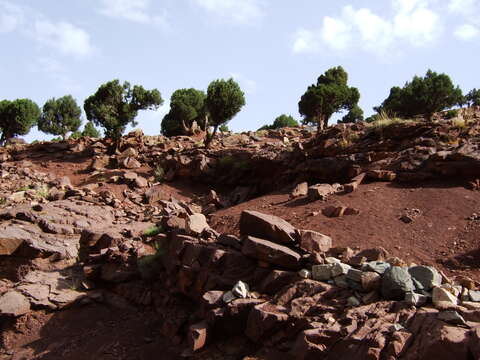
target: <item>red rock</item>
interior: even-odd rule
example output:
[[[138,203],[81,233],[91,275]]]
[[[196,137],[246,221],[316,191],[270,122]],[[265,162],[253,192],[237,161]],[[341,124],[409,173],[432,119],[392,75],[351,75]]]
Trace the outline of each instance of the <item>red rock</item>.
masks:
[[[271,264],[279,265],[291,269],[298,269],[301,256],[294,251],[284,246],[274,243],[270,241],[248,236],[244,241],[242,249],[242,254],[252,257],[256,259],[265,261]]]
[[[207,340],[208,330],[208,326],[206,321],[202,321],[202,322],[192,325],[189,328],[187,339],[188,346],[190,350],[195,351],[202,349],[205,345]]]
[[[250,312],[248,317],[246,330],[245,333],[253,342],[260,342],[262,339],[267,338],[286,325],[286,323],[289,317],[285,308],[268,303],[264,303],[254,307]]]
[[[345,211],[347,208],[343,206],[328,206],[322,210],[322,214],[328,217],[332,217],[331,218],[335,217],[339,217],[343,216]]]
[[[295,242],[297,238],[296,229],[288,222],[278,217],[254,211],[246,210],[242,212],[240,220],[240,231],[242,235],[248,235],[265,239],[278,243],[286,244]]]
[[[139,162],[134,158],[130,157],[126,157],[122,162],[122,166],[127,169],[131,169],[140,168],[141,166],[140,162]]]
[[[312,254],[323,253],[328,251],[332,246],[332,240],[330,237],[314,231],[304,230],[300,232],[300,248]]]

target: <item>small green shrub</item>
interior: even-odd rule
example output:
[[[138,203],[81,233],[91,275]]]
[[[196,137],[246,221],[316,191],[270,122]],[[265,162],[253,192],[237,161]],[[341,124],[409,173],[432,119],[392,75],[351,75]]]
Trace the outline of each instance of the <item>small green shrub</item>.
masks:
[[[454,110],[450,110],[445,113],[445,119],[451,119],[457,117],[458,113],[458,110],[456,109],[452,109]]]
[[[155,226],[152,226],[143,232],[144,236],[151,237],[157,235],[162,232],[162,228],[154,225]]]
[[[157,182],[161,182],[164,180],[165,176],[165,170],[158,164],[157,164],[154,169],[154,177],[156,181]]]
[[[462,118],[454,118],[456,119],[452,120],[452,125],[454,128],[461,129],[465,129],[467,126],[467,122]]]
[[[36,194],[37,196],[45,199],[47,198],[49,193],[49,189],[47,185],[42,185],[36,192]]]
[[[21,187],[16,190],[16,192],[25,191],[26,191],[30,190],[30,187],[28,186],[23,186]]]

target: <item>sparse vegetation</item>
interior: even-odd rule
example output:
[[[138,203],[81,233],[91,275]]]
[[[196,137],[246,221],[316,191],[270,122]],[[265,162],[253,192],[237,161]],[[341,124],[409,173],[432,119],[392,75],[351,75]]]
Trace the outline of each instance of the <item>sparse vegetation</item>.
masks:
[[[339,66],[328,70],[318,78],[317,83],[309,86],[306,92],[302,96],[298,105],[300,114],[304,117],[303,124],[313,123],[317,125],[318,131],[322,130],[327,127],[329,119],[333,114],[342,110],[351,110],[357,105],[360,98],[360,94],[357,88],[348,86],[348,75],[342,67]]]
[[[0,101],[0,130],[1,134],[0,141],[0,146],[6,141],[16,136],[28,134],[32,126],[36,125],[40,116],[40,110],[37,104],[29,99],[19,99],[11,101],[7,100]]]
[[[397,124],[404,123],[405,119],[393,116],[390,116],[386,111],[382,110],[376,117],[374,121],[367,123],[367,127],[371,130],[375,132],[379,132],[383,130],[385,128],[392,125]]]
[[[299,123],[290,115],[282,114],[275,119],[272,125],[265,125],[260,128],[259,131],[264,130],[270,130],[282,128],[287,127],[298,127]]]
[[[143,235],[147,237],[151,237],[159,234],[162,232],[162,228],[158,226],[154,225],[155,226],[152,226],[146,230],[145,230]]]
[[[81,110],[74,99],[70,94],[57,99],[53,98],[48,100],[43,106],[43,110],[38,122],[38,127],[40,131],[50,134],[60,135],[64,141],[68,132],[74,132],[78,130],[81,124],[81,118],[80,120]]]
[[[157,164],[154,169],[153,174],[156,182],[161,182],[164,180],[165,176],[165,172],[163,168],[160,164]]]
[[[434,113],[438,112],[458,104],[463,98],[462,92],[458,86],[454,86],[449,76],[445,74],[438,74],[429,69],[424,77],[415,76],[411,82],[407,82],[402,89],[397,86],[391,88],[389,97],[384,100],[380,106],[374,108],[379,114],[382,110],[388,113],[393,113],[402,118],[410,118],[419,115],[423,115],[430,121]]]
[[[206,96],[203,91],[192,88],[188,89],[181,89],[177,90],[172,94],[170,102],[170,110],[168,114],[166,114],[161,123],[161,130],[163,135],[168,136],[189,135],[193,134],[193,129],[194,123],[201,126],[205,127],[205,102]]]
[[[458,116],[458,110],[456,109],[452,109],[454,110],[450,110],[445,113],[445,117],[446,119],[450,119],[454,118]]]
[[[129,82],[120,83],[119,80],[114,80],[101,85],[95,93],[85,100],[84,109],[88,120],[92,121],[96,125],[105,128],[105,136],[118,142],[127,125],[137,126],[135,119],[139,110],[156,110],[163,102],[160,93],[157,89],[150,90],[146,90],[141,86],[135,84],[132,88]]]
[[[206,126],[212,126],[213,128],[212,132],[207,131],[206,133],[205,146],[208,148],[216,133],[219,126],[224,125],[234,117],[241,109],[245,104],[245,99],[244,94],[237,82],[236,82],[231,78],[227,80],[221,79],[211,82],[207,89],[206,106],[207,114],[206,121]]]

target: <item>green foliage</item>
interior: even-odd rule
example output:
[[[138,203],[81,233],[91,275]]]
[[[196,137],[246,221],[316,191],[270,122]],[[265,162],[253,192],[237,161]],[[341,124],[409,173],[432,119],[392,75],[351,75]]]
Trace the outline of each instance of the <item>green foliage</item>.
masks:
[[[354,105],[349,111],[339,122],[340,123],[353,123],[364,120],[364,113],[362,109],[357,105]]]
[[[190,135],[192,132],[193,123],[195,122],[199,125],[204,125],[205,111],[205,102],[206,96],[204,92],[193,88],[181,89],[177,90],[172,94],[170,102],[170,110],[168,114],[166,114],[161,123],[161,130],[163,135],[167,136]]]
[[[4,143],[5,141],[18,135],[26,135],[30,131],[31,127],[37,124],[40,114],[40,110],[37,104],[35,104],[32,100],[26,99],[15,99],[17,100],[10,101],[6,100],[0,101],[0,129],[1,135],[0,140],[0,144]]]
[[[320,131],[328,125],[328,121],[333,114],[342,110],[350,110],[356,106],[360,98],[360,94],[357,88],[348,86],[348,75],[342,67],[339,66],[328,70],[317,79],[317,84],[312,84],[302,96],[299,102],[299,112],[304,118],[304,123],[316,123]]]
[[[73,132],[77,131],[81,124],[81,118],[80,120],[81,110],[74,99],[70,94],[57,99],[53,98],[48,100],[43,106],[43,110],[38,122],[38,128],[43,132],[55,135],[61,135],[64,140],[68,132]]]
[[[81,136],[96,138],[100,138],[101,136],[100,132],[96,129],[93,123],[94,122],[89,121],[85,124],[84,129],[81,134]]]
[[[151,226],[151,227],[144,231],[143,235],[147,237],[151,237],[159,234],[162,232],[162,228],[158,226]]]
[[[69,137],[71,139],[78,139],[82,137],[82,132],[81,132],[77,130],[78,131],[74,131]]]
[[[223,132],[228,132],[230,131],[228,125],[224,124],[222,124],[219,128],[220,131]]]
[[[480,89],[478,89],[478,90],[474,88],[465,96],[465,103],[469,106],[480,106]]]
[[[457,117],[458,113],[458,110],[454,109],[452,110],[450,110],[445,113],[445,118],[447,119],[451,119]]]
[[[158,164],[157,164],[154,170],[154,177],[156,182],[159,182],[163,181],[165,176],[165,172],[163,168]]]
[[[227,80],[219,79],[211,82],[208,87],[207,91],[206,106],[206,110],[208,111],[209,119],[208,125],[213,127],[213,131],[210,135],[207,131],[206,146],[208,147],[216,133],[218,127],[230,121],[241,109],[245,104],[245,99],[244,94],[239,85],[231,78]]]
[[[428,119],[432,118],[433,113],[438,112],[451,107],[461,102],[463,98],[461,89],[457,86],[454,86],[449,76],[445,74],[438,74],[429,69],[424,77],[415,76],[411,82],[407,82],[403,88],[397,87],[391,88],[389,97],[382,102],[381,106],[374,108],[377,112],[384,110],[390,113],[394,113],[398,116],[406,118],[418,115],[425,115]]]
[[[121,85],[118,79],[106,83],[100,86],[96,93],[85,100],[84,109],[88,120],[92,121],[96,125],[105,128],[105,137],[117,140],[120,138],[128,124],[136,126],[135,118],[140,110],[144,110],[148,109],[153,110],[157,109],[163,102],[159,91],[155,89],[149,91],[138,85],[131,87],[130,83],[125,82]]]
[[[282,114],[275,119],[272,125],[265,125],[260,128],[259,131],[266,130],[272,130],[287,127],[298,127],[299,123],[290,115]]]

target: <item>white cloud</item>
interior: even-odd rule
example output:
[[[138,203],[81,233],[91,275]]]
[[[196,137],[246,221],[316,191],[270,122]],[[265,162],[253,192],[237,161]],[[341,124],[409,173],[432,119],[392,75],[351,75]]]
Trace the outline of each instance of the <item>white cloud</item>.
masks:
[[[305,29],[299,29],[294,36],[293,51],[295,53],[302,53],[315,52],[319,50],[320,46],[320,42],[318,37],[317,37],[315,32]]]
[[[450,0],[448,7],[450,11],[466,15],[470,15],[474,12],[476,11],[477,5],[478,0]]]
[[[24,19],[24,14],[23,10],[19,7],[11,3],[4,1],[0,1],[0,33],[10,32],[16,30],[19,25],[23,23]]]
[[[262,4],[260,0],[193,0],[193,2],[211,14],[216,16],[225,21],[232,21],[241,24],[246,24],[259,19],[264,15]]]
[[[424,46],[434,41],[440,33],[439,15],[429,8],[430,0],[392,0],[392,6],[394,13],[391,18],[386,18],[374,13],[370,8],[361,8],[357,10],[351,5],[343,7],[340,17],[325,16],[321,28],[317,30],[300,29],[296,34],[293,46],[293,52],[298,53],[310,51],[317,51],[321,49],[320,43],[334,50],[345,50],[349,48],[358,46],[367,51],[383,54],[393,47],[396,42],[401,41],[413,46]]]
[[[465,24],[456,28],[453,35],[462,40],[468,41],[476,37],[480,34],[480,30],[475,26],[469,24]]]
[[[45,20],[37,20],[34,24],[34,37],[42,44],[51,47],[66,55],[87,56],[93,53],[93,48],[90,42],[90,36],[86,31],[67,22],[52,23],[52,22]]]
[[[238,82],[243,91],[247,94],[251,94],[255,92],[257,87],[257,82],[241,74],[237,73],[230,73],[230,77],[231,77],[236,81]]]
[[[352,35],[350,26],[348,26],[346,22],[342,20],[329,17],[325,17],[323,20],[323,26],[321,30],[321,37],[326,44],[333,48],[338,50],[342,50],[348,47],[350,43]]]
[[[134,22],[145,24],[154,24],[163,26],[167,26],[166,14],[156,15],[150,15],[150,0],[101,0],[102,8],[98,11],[102,14],[109,17],[128,20]]]

